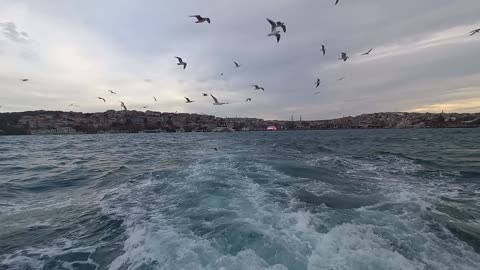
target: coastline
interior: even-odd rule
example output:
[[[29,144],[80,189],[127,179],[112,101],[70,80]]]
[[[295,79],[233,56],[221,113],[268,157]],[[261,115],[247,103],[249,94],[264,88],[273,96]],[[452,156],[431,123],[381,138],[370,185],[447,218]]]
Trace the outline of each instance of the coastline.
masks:
[[[52,111],[39,111],[4,113],[0,113],[0,135],[47,135],[70,134],[157,133],[206,132],[237,132],[260,131],[311,130],[369,129],[395,129],[418,128],[480,128],[480,113],[422,113],[390,112],[366,114],[327,120],[305,120],[301,121],[269,120],[254,118],[225,118],[199,114],[131,111],[118,111],[110,110],[102,113],[91,113]]]

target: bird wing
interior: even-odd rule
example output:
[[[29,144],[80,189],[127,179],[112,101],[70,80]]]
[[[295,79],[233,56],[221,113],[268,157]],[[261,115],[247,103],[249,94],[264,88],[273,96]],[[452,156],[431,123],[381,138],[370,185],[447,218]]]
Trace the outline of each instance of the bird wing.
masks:
[[[184,69],[186,69],[187,65],[187,63],[183,63]]]
[[[278,43],[279,43],[281,36],[278,32],[275,36],[276,36],[277,42]]]
[[[343,59],[344,58],[346,57],[346,53],[343,53],[341,54]]]
[[[285,24],[281,24],[281,27],[284,33],[286,33],[286,25]]]
[[[186,97],[183,98],[185,98],[187,102],[190,102],[190,99]]]
[[[154,96],[153,95],[154,101],[157,101],[157,98]]]
[[[203,19],[204,18],[200,15],[192,15],[188,17],[194,17],[198,19],[199,20]]]
[[[176,58],[179,62],[180,63],[184,62],[183,61],[181,57],[174,56],[176,57],[173,58]]]
[[[210,95],[213,99],[215,103],[219,103],[218,99],[214,96],[211,94]]]
[[[210,25],[211,21],[210,18],[206,18],[206,20]]]
[[[336,6],[339,2],[339,0],[336,0],[335,4]]]
[[[234,64],[237,66],[235,67],[239,67],[239,64],[238,63],[234,61]]]
[[[274,32],[277,26],[277,24],[273,21],[267,18],[267,20],[271,25],[271,31]]]

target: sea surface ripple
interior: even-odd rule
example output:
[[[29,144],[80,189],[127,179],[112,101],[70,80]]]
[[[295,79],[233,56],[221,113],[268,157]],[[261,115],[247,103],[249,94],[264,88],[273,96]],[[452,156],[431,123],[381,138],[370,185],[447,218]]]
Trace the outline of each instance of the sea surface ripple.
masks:
[[[73,136],[0,136],[0,269],[119,269],[403,269],[480,269],[480,129],[438,129],[434,130],[361,130],[225,133],[77,135]]]

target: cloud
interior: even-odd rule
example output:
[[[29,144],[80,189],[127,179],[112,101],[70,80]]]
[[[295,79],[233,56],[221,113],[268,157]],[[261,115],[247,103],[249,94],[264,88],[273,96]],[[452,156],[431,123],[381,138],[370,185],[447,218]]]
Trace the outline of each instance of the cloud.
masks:
[[[0,28],[2,28],[2,30],[5,36],[6,37],[12,41],[17,42],[27,42],[29,39],[29,35],[26,33],[17,31],[17,26],[12,22],[3,22],[5,23],[0,23]]]
[[[461,5],[449,0],[399,1],[395,0],[374,0],[348,1],[336,7],[329,1],[307,0],[298,1],[276,0],[255,1],[189,0],[164,3],[152,0],[130,1],[125,0],[85,1],[62,0],[42,1],[11,0],[0,2],[0,17],[16,23],[36,38],[21,46],[0,40],[0,93],[5,110],[44,109],[65,109],[71,103],[80,104],[82,111],[101,111],[112,108],[118,109],[119,98],[130,108],[139,109],[147,105],[151,110],[207,113],[222,116],[240,116],[289,119],[292,113],[301,114],[304,119],[323,119],[379,111],[402,111],[428,107],[434,104],[456,104],[480,97],[480,74],[476,58],[480,37],[467,35],[480,24],[477,12],[480,8],[480,1],[464,0]],[[279,44],[267,36],[270,27],[266,17],[286,22],[288,30]],[[212,24],[195,24],[188,15],[199,14],[212,18]],[[201,96],[201,92],[209,92],[230,105],[213,107],[211,98]],[[175,55],[181,56],[189,64],[186,71],[176,65]],[[252,91],[251,83],[265,86],[266,92]],[[337,60],[343,50],[351,57],[346,63]],[[112,89],[119,93],[118,97],[109,96],[105,89]],[[18,78],[31,77],[29,84],[20,84]],[[313,83],[318,77],[324,83],[316,90]],[[192,104],[184,104],[184,95],[197,101]],[[327,46],[327,56],[321,55],[320,44]],[[107,97],[107,105],[97,101],[96,96]],[[475,106],[468,105],[461,110],[477,110]],[[360,55],[374,46],[370,56]],[[240,62],[241,68],[235,68],[232,61]],[[244,102],[248,96],[253,102]],[[154,103],[152,96],[160,100]]]

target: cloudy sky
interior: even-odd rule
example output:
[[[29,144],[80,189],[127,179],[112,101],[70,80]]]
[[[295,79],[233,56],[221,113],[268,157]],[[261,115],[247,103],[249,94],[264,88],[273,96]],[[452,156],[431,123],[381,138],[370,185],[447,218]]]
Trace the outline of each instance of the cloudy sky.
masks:
[[[0,0],[0,111],[19,111],[43,109],[94,112],[120,108],[118,100],[124,101],[130,109],[140,110],[145,105],[151,110],[205,113],[220,116],[243,116],[273,119],[289,119],[292,114],[308,119],[324,119],[371,112],[394,111],[467,112],[480,111],[480,34],[470,37],[468,32],[480,27],[480,1],[476,0],[341,0],[338,6],[334,6],[335,0],[256,0],[229,1],[221,0],[137,0]],[[266,34],[271,30],[266,18],[284,21],[288,28],[279,44]],[[202,92],[211,93],[230,105],[214,107],[210,98],[200,96]],[[212,24],[197,24],[188,15],[201,14],[211,18]],[[183,57],[188,64],[186,71],[176,65],[176,55]],[[344,50],[351,57],[346,63],[336,60]],[[265,87],[265,92],[252,90],[251,83]],[[185,104],[183,96],[191,97],[196,103]],[[318,77],[323,84],[316,90],[314,83]],[[323,56],[320,50],[322,44],[326,45],[327,55]],[[371,48],[375,48],[369,56],[360,55]],[[107,89],[118,91],[118,96],[108,94]],[[234,60],[243,65],[237,69],[232,65]],[[98,100],[97,96],[106,97],[107,103]],[[79,108],[67,107],[72,103],[79,104]],[[246,103],[246,97],[251,97],[254,102]],[[20,78],[30,78],[29,82],[21,82]],[[152,96],[156,96],[159,102],[154,102]]]

